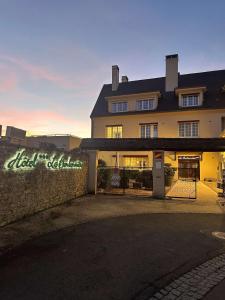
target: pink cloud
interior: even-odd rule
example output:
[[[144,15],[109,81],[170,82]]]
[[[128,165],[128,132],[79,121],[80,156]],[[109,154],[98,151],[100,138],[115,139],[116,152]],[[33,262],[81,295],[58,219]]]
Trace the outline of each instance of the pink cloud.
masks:
[[[8,70],[3,69],[1,70],[0,71],[0,92],[9,92],[14,91],[17,85],[17,78],[15,73],[7,71]]]
[[[13,126],[24,129],[33,134],[35,133],[39,134],[41,133],[45,134],[54,133],[64,133],[62,134],[70,133],[81,136],[89,136],[89,126],[84,122],[78,121],[70,117],[69,118],[60,113],[47,110],[35,110],[29,111],[9,109],[1,109],[0,114],[0,124]]]
[[[61,75],[51,71],[46,68],[46,67],[33,64],[29,63],[23,59],[16,57],[5,55],[0,54],[0,58],[1,60],[9,62],[18,66],[33,76],[34,78],[39,79],[43,79],[52,82],[61,86],[65,88],[74,88],[74,83],[68,79]]]
[[[11,74],[9,75],[4,78],[0,78],[0,91],[1,93],[5,92],[9,92],[15,89],[16,85],[16,76],[13,74]]]

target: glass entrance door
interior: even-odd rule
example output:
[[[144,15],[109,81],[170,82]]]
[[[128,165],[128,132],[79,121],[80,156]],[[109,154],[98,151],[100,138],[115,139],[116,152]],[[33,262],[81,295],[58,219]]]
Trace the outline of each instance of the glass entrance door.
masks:
[[[200,168],[199,157],[197,156],[180,156],[182,157],[178,157],[178,178],[181,179],[194,179],[199,180],[200,178]]]

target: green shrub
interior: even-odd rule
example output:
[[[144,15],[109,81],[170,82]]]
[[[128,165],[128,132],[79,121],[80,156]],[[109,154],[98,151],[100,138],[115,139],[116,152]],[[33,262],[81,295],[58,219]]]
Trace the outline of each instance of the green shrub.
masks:
[[[100,188],[104,189],[110,186],[110,182],[112,174],[112,168],[107,168],[106,163],[104,160],[100,159],[98,161],[98,166],[97,183],[97,187]]]
[[[142,186],[146,188],[151,189],[153,188],[153,181],[152,170],[144,170],[140,172],[136,180],[138,182],[142,183]]]
[[[175,174],[175,171],[178,169],[170,166],[172,165],[168,163],[165,163],[164,168],[165,180],[165,184],[166,186],[170,186],[172,184],[173,178]]]

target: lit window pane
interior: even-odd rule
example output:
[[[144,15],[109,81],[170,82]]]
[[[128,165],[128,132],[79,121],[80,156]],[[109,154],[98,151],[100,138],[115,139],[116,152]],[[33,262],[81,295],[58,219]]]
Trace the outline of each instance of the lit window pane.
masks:
[[[122,138],[122,126],[108,126],[107,129],[107,138]]]
[[[122,138],[122,126],[118,126],[117,129],[117,138]]]
[[[107,138],[112,138],[112,127],[107,127]]]
[[[146,167],[148,164],[148,157],[124,157],[124,163],[125,167]]]

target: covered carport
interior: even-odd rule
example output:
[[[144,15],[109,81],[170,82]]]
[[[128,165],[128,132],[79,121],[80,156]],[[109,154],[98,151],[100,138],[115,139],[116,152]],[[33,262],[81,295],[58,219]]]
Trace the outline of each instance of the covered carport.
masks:
[[[207,171],[207,178],[203,178],[210,181],[210,174],[216,170],[221,180],[222,168],[220,171],[213,161],[208,161],[208,154],[212,153],[216,155],[216,163],[218,163],[218,158],[225,150],[225,138],[154,138],[150,139],[136,138],[122,138],[118,139],[98,138],[88,138],[81,141],[80,148],[84,151],[88,151],[92,158],[90,161],[90,173],[91,189],[94,194],[97,190],[97,163],[100,151],[108,152],[109,151],[119,152],[124,151],[135,151],[136,153],[143,151],[152,152],[153,156],[152,172],[153,176],[153,196],[162,198],[168,195],[168,187],[165,189],[165,162],[167,162],[168,157],[175,162],[179,159],[194,159],[197,152],[203,166],[203,157],[205,157],[204,163],[204,167]],[[182,181],[187,182],[191,179],[195,179],[193,175],[193,169],[190,176],[190,169],[189,172],[188,178],[182,178]],[[182,168],[179,164],[178,168],[181,174],[187,174],[187,172],[181,172]],[[171,196],[182,198],[178,193]],[[196,188],[200,188],[201,184],[196,183]],[[197,198],[197,192],[195,197],[189,197],[185,196],[185,198]],[[176,177],[179,172],[177,170],[174,178]]]

